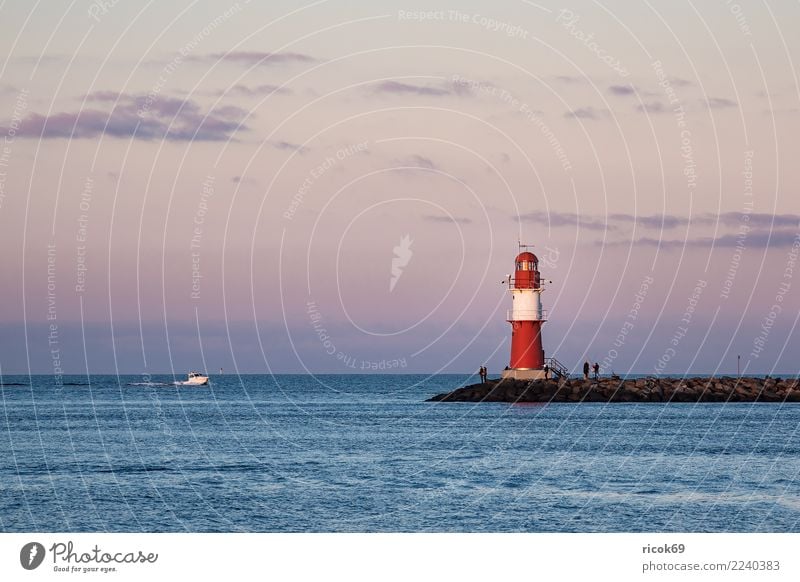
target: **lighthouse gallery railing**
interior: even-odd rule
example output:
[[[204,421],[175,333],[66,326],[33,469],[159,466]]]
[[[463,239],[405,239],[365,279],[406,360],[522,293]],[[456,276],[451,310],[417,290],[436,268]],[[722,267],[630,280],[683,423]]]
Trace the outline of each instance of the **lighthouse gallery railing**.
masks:
[[[547,310],[512,310],[507,310],[507,321],[513,321],[515,320],[514,316],[523,320],[546,321],[547,319]]]

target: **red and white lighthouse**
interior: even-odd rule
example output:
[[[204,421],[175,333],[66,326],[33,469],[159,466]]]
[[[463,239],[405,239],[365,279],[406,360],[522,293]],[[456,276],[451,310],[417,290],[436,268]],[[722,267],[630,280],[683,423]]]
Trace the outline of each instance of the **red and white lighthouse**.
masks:
[[[502,374],[502,378],[527,379],[545,378],[545,362],[541,331],[542,326],[545,321],[545,313],[542,309],[541,296],[543,289],[538,266],[538,259],[532,252],[519,252],[515,260],[515,271],[513,276],[509,275],[508,284],[512,299],[512,309],[508,311],[507,320],[512,325],[511,351],[509,367]]]

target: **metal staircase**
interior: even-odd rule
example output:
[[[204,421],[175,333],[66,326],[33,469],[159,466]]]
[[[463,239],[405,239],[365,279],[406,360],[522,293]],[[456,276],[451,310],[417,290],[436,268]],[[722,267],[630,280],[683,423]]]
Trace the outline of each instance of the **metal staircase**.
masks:
[[[553,373],[555,379],[565,378],[569,377],[569,369],[556,359],[554,358],[545,358],[545,363]]]

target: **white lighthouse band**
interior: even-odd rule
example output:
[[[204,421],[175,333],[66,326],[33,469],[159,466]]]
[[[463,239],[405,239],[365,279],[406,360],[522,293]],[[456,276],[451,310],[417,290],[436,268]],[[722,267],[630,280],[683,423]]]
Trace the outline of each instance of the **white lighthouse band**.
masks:
[[[541,289],[519,289],[513,288],[510,289],[512,297],[512,309],[508,311],[507,321],[546,321],[546,315],[542,308],[541,297]]]

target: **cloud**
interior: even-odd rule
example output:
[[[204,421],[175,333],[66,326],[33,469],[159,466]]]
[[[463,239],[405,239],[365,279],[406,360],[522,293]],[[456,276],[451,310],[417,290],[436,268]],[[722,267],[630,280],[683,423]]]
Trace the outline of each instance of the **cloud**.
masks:
[[[214,91],[208,94],[215,96],[221,96],[235,94],[241,95],[247,97],[260,97],[272,94],[287,95],[293,94],[292,90],[288,88],[270,84],[264,84],[251,87],[241,84],[237,84],[227,88]]]
[[[256,178],[245,176],[236,175],[231,178],[231,182],[238,184],[256,186],[260,186],[260,182]]]
[[[216,116],[219,116],[232,119],[238,119],[243,117],[249,113],[246,110],[236,106],[228,105],[216,107],[213,111]]]
[[[576,109],[569,111],[564,114],[565,118],[583,119],[592,120],[598,120],[608,118],[609,112],[604,109],[597,109],[589,106]]]
[[[295,151],[301,154],[305,154],[309,149],[301,145],[286,141],[278,141],[276,142],[271,142],[271,145],[275,148],[280,150]]]
[[[725,98],[710,97],[706,102],[707,107],[710,109],[716,109],[731,108],[739,106],[735,101]]]
[[[458,217],[438,215],[425,215],[421,217],[427,221],[431,222],[442,223],[447,223],[468,224],[472,223],[472,219],[464,217]]]
[[[166,97],[151,98],[105,91],[86,95],[86,102],[110,106],[110,110],[88,108],[77,111],[56,113],[48,116],[32,113],[23,120],[17,135],[21,137],[50,138],[93,138],[103,135],[115,137],[148,140],[190,141],[211,141],[230,140],[236,130],[247,130],[246,126],[239,126],[247,114],[245,110],[232,106],[221,107],[204,113],[199,105],[193,101]]]
[[[612,85],[608,87],[608,91],[613,94],[619,96],[626,96],[631,95],[635,93],[635,88],[629,85]]]
[[[687,87],[694,86],[694,82],[678,77],[671,77],[667,80],[674,86],[681,87]]]
[[[737,103],[729,99],[712,97],[704,101],[694,101],[689,103],[690,108],[695,111],[704,107],[708,109],[721,109],[738,107]],[[670,113],[673,109],[663,102],[658,100],[652,100],[636,106],[636,111],[652,114]]]
[[[487,82],[468,81],[456,75],[450,81],[440,81],[430,84],[419,84],[390,80],[381,82],[369,88],[368,91],[373,94],[430,96],[438,97],[442,96],[473,97],[483,92],[491,92],[495,87]]]
[[[624,213],[613,213],[606,216],[581,215],[572,213],[534,211],[520,216],[520,220],[553,227],[574,226],[596,230],[617,230],[620,223],[635,224],[648,229],[668,230],[691,224],[695,226],[709,226],[720,225],[724,227],[738,227],[745,224],[752,229],[760,229],[765,231],[782,232],[791,229],[791,233],[800,229],[800,215],[789,213],[785,214],[749,213],[746,220],[741,212],[704,213],[691,216],[671,215],[636,215]],[[646,236],[643,240],[649,240]]]
[[[459,96],[473,96],[477,93],[486,92],[493,94],[497,89],[491,82],[479,82],[475,85],[472,85],[461,80],[454,80],[447,86],[450,93]]]
[[[636,215],[620,213],[611,214],[607,217],[610,221],[636,223],[647,228],[660,228],[669,229],[687,225],[691,222],[694,225],[711,225],[720,224],[724,226],[738,226],[745,223],[752,228],[761,227],[777,229],[790,228],[800,228],[800,215],[792,214],[748,213],[746,222],[743,213],[737,212],[725,212],[720,214],[710,213],[703,213],[691,216],[667,215]]]
[[[749,213],[747,223],[750,227],[787,228],[800,228],[800,215],[794,214],[779,214],[757,213]],[[720,222],[727,225],[737,225],[744,222],[742,213],[736,212],[727,212],[719,215]],[[708,217],[713,217],[716,215],[704,215]]]
[[[800,110],[799,108],[794,107],[790,108],[784,108],[766,109],[761,112],[765,115],[796,115]]]
[[[524,213],[519,215],[518,219],[523,222],[535,223],[554,228],[568,226],[600,231],[611,230],[615,230],[614,226],[608,224],[608,222],[596,217],[581,215],[572,213],[533,211],[534,212]]]
[[[640,112],[651,114],[658,114],[668,112],[669,108],[662,102],[658,101],[652,101],[637,105],[636,109]]]
[[[791,247],[794,243],[800,239],[797,233],[789,231],[763,231],[761,232],[750,232],[744,240],[744,247],[767,248]],[[724,247],[735,247],[743,241],[739,235],[727,234],[714,239],[714,245]]]
[[[438,165],[431,159],[427,157],[418,154],[414,154],[403,158],[394,159],[394,163],[400,166],[416,167],[428,169],[440,169]]]
[[[646,228],[669,229],[687,225],[691,222],[693,226],[721,226],[726,229],[737,228],[737,233],[725,233],[715,237],[707,236],[682,239],[660,239],[649,236],[640,237],[634,241],[634,245],[656,246],[660,248],[693,247],[735,247],[740,244],[746,247],[757,248],[776,248],[792,246],[800,235],[800,214],[783,214],[751,213],[746,216],[739,212],[726,212],[721,214],[705,213],[693,216],[610,214],[608,220],[614,222],[636,223]],[[612,242],[597,241],[596,244],[631,245],[630,239]],[[743,235],[739,229],[744,225],[750,229]]]
[[[562,75],[559,75],[552,77],[557,81],[564,84],[577,84],[586,82],[586,78],[580,76]]]
[[[671,229],[688,223],[688,218],[684,217],[668,215],[635,215],[616,213],[608,215],[608,219],[615,222],[623,222],[636,223],[649,228],[658,228]]]
[[[191,56],[186,60],[195,61],[200,61],[215,62],[224,61],[249,65],[274,65],[290,63],[307,63],[318,62],[318,59],[306,54],[291,52],[271,52],[249,51],[233,51],[229,52],[218,52],[205,55]]]
[[[642,237],[633,242],[634,246],[641,245],[652,246],[665,249],[682,247],[703,248],[717,247],[724,248],[736,247],[740,245],[745,248],[755,248],[759,249],[792,247],[800,239],[800,235],[791,231],[780,230],[771,232],[767,231],[750,232],[746,235],[734,234],[727,234],[716,237],[699,237],[682,240],[678,239],[669,239],[661,240],[650,237]],[[604,243],[614,245],[629,245],[631,241],[619,241],[612,243]],[[599,240],[596,244],[604,244]]]
[[[406,83],[395,81],[383,81],[373,88],[374,92],[379,93],[399,95],[443,96],[453,94],[455,89],[441,87],[425,86]]]

